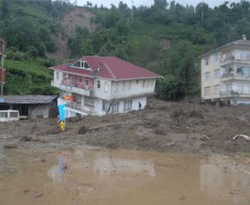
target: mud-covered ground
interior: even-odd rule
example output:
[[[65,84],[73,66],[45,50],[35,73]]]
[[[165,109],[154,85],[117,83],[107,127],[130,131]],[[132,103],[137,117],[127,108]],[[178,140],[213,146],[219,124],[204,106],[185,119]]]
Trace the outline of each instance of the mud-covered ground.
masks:
[[[72,149],[83,144],[113,148],[137,149],[151,151],[170,151],[200,153],[204,154],[213,152],[226,154],[230,154],[238,152],[250,152],[250,142],[243,138],[231,139],[238,134],[242,134],[250,136],[250,106],[241,106],[219,107],[208,105],[203,105],[187,100],[180,103],[166,102],[151,98],[148,103],[147,109],[140,111],[132,111],[126,114],[113,114],[101,117],[93,116],[87,116],[81,119],[75,118],[69,121],[66,132],[60,132],[58,119],[42,119],[18,121],[19,122],[0,123],[0,144],[4,149],[23,148],[31,148],[47,151],[61,149]]]

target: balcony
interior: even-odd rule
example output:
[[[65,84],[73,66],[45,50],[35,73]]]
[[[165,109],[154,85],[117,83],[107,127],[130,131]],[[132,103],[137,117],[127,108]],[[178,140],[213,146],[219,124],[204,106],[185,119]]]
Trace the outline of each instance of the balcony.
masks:
[[[220,62],[220,64],[222,67],[227,65],[231,63],[237,63],[246,64],[250,65],[250,58],[239,59],[235,59],[232,55],[232,57],[222,59]]]
[[[67,110],[77,113],[84,115],[86,115],[90,113],[90,110],[89,109],[85,109],[85,107],[80,104],[82,103],[73,101],[65,100],[63,96],[60,96],[58,99],[58,103],[61,104],[65,104],[65,105],[67,109]]]
[[[250,97],[250,93],[243,92],[231,90],[227,91],[221,91],[220,94],[221,97]]]
[[[60,82],[58,81],[51,81],[51,86],[53,86],[65,91],[68,92],[79,94],[79,95],[90,96],[92,91],[93,91],[93,86],[87,85],[82,82],[73,82],[69,80],[71,79],[65,79]]]
[[[242,80],[247,81],[249,80],[250,82],[250,76],[248,75],[239,74],[229,73],[226,73],[222,74],[221,78],[221,82],[225,81],[236,80]]]

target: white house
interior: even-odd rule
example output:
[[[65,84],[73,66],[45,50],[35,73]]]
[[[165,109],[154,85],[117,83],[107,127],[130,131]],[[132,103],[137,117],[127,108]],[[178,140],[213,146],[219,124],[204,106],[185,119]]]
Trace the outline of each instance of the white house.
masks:
[[[79,60],[68,65],[60,65],[51,67],[50,69],[54,70],[54,79],[51,83],[51,85],[60,89],[60,95],[58,99],[58,105],[62,104],[66,104],[67,108],[67,117],[90,114],[95,115],[104,115],[108,113],[123,113],[132,110],[139,110],[139,101],[141,105],[142,110],[146,105],[148,95],[154,94],[156,79],[163,77],[145,69],[115,57],[85,56]]]
[[[250,41],[243,37],[244,38],[227,44],[216,49],[206,53],[200,56],[201,62],[201,95],[202,101],[209,102],[209,101],[218,102],[222,101],[228,103],[237,105],[238,104],[250,104]]]

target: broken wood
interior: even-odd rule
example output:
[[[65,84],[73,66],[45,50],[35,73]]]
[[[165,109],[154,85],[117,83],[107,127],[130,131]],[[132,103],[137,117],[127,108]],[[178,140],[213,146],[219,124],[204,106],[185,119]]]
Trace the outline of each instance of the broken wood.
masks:
[[[248,142],[250,139],[250,137],[246,135],[240,134],[236,135],[231,139],[233,140],[235,140],[239,137],[245,138]]]
[[[202,135],[208,140],[210,140],[210,138],[204,134]]]

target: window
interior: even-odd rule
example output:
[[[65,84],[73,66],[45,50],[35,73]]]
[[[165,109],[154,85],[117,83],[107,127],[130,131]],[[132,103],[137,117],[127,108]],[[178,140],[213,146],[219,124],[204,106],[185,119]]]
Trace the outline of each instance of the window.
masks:
[[[114,101],[116,102],[113,102],[112,108],[112,112],[119,112],[119,101]]]
[[[209,65],[209,58],[206,58],[205,61],[205,65]]]
[[[220,61],[220,57],[219,53],[215,53],[214,56],[214,61],[216,62]]]
[[[10,112],[10,117],[13,118],[17,118],[18,116],[18,112]]]
[[[110,101],[103,100],[103,111],[107,111],[108,110],[110,105]]]
[[[124,111],[127,110],[131,110],[132,106],[132,100],[125,100],[124,103]]]
[[[216,69],[218,70],[214,70],[214,79],[219,79],[220,77],[220,69]]]
[[[79,76],[78,78],[78,82],[82,82],[82,77]]]
[[[250,52],[245,50],[236,50],[235,55],[236,59],[241,60],[245,60],[249,59],[250,55]]]
[[[147,80],[146,87],[147,85],[147,89],[148,88],[150,84],[150,80]]]
[[[86,97],[85,95],[84,101],[84,105],[87,106],[92,107],[96,107],[94,106],[95,102],[94,99],[90,97]]]
[[[142,88],[145,88],[145,80],[143,80],[142,84]]]
[[[63,79],[66,80],[67,76],[67,74],[65,73],[63,73]]]
[[[101,83],[98,79],[97,84],[97,88],[101,88]]]
[[[227,52],[226,55],[226,60],[227,60],[231,59],[232,55],[232,52]]]
[[[250,76],[250,67],[248,67],[238,66],[236,70],[237,74],[237,75],[246,76]]]
[[[119,83],[117,82],[115,82],[113,83],[114,87],[114,91],[118,91],[118,87]]]
[[[205,75],[205,82],[209,82],[210,80],[210,72],[206,72]]]
[[[205,96],[209,96],[210,94],[210,87],[205,87]]]
[[[85,64],[84,61],[81,61],[81,66],[83,69]]]
[[[110,106],[111,104],[111,102],[109,101],[103,100],[103,111],[108,111],[108,109],[110,108],[110,112],[119,112],[119,101],[114,101],[112,104],[111,109],[110,107]]]
[[[105,82],[104,85],[104,91],[107,92],[109,91],[109,86],[107,82]]]
[[[0,112],[0,117],[5,118],[9,117],[8,116],[8,113],[6,112]]]
[[[139,84],[139,80],[136,80],[136,83]]]
[[[216,86],[214,86],[215,95],[219,95],[220,93],[220,86],[218,85]]]
[[[85,83],[87,85],[89,85],[89,80],[90,79],[86,78]]]
[[[56,78],[58,81],[59,77],[59,72],[56,72]]]

